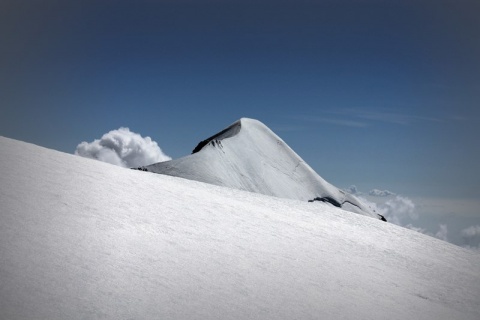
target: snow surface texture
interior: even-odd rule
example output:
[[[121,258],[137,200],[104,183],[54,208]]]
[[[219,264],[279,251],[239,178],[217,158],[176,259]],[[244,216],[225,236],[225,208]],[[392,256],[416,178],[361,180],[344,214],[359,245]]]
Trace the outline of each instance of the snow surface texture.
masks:
[[[203,141],[194,149],[193,154],[179,159],[154,164],[144,167],[149,171],[208,183],[277,197],[301,200],[325,199],[346,210],[378,218],[377,214],[373,212],[353,196],[327,182],[321,177],[292,150],[286,143],[261,122],[257,120],[242,118],[221,132]]]
[[[0,137],[0,258],[0,319],[311,319],[480,319],[480,254],[410,230],[360,215],[350,214],[324,203],[283,199],[162,175],[155,175],[71,155]]]

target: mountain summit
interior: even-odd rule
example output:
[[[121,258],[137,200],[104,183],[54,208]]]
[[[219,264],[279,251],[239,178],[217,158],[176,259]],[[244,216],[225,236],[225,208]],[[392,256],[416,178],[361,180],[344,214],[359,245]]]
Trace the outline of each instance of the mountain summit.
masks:
[[[381,219],[384,218],[373,212],[353,196],[330,184],[320,176],[277,135],[260,121],[246,118],[242,118],[223,130],[198,144],[190,155],[174,160],[154,164],[141,168],[147,171],[199,181],[211,184],[233,188],[277,197],[308,201],[322,201],[344,209],[353,212]]]

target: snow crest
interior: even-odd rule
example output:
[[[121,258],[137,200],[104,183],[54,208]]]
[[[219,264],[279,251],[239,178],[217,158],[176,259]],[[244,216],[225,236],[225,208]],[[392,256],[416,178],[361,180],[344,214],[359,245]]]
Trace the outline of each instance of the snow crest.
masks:
[[[277,198],[164,175],[149,174],[0,137],[0,319],[209,319],[213,320],[274,319],[366,319],[373,320],[436,319],[480,320],[480,254],[401,227],[344,211],[322,202],[313,204],[302,201]]]
[[[380,218],[356,198],[327,182],[320,176],[277,135],[260,121],[246,118],[242,118],[223,130],[209,138],[200,142],[191,155],[178,159],[154,164],[144,167],[149,171],[183,178],[278,197],[306,201],[316,199],[327,199],[329,203],[339,206],[346,210],[377,218]]]

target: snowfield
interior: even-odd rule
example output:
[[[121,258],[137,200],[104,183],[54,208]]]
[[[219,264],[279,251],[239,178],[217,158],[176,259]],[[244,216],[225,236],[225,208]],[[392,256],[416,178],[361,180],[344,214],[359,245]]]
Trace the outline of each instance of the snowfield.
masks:
[[[434,238],[375,219],[341,210],[325,203],[284,199],[163,175],[127,169],[5,138],[0,138],[0,319],[409,319],[480,319],[480,255]]]

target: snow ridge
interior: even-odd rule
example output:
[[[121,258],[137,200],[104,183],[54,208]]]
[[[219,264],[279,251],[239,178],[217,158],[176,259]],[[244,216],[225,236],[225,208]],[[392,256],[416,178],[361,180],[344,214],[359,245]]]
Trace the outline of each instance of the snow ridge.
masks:
[[[480,254],[425,235],[360,215],[351,214],[327,204],[277,198],[164,175],[156,175],[120,167],[0,137],[0,319],[179,319],[241,320],[246,319],[321,319],[370,320],[441,319],[480,320]]]
[[[231,126],[230,126],[216,134],[202,141],[196,146],[192,152],[192,154],[196,153],[202,149],[203,147],[211,142],[213,147],[215,147],[215,142],[221,146],[221,145],[220,141],[226,138],[229,138],[235,136],[240,131],[241,127],[241,120],[234,122]]]
[[[278,136],[260,121],[246,118],[242,118],[223,130],[198,144],[190,155],[179,159],[154,164],[141,168],[152,172],[184,178],[277,197],[306,201],[316,199],[332,200],[327,202],[353,212],[381,219],[379,215],[373,212],[353,196],[330,184],[320,176]]]

